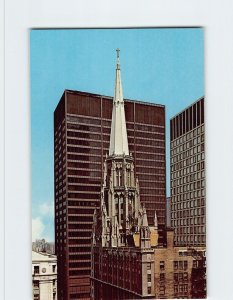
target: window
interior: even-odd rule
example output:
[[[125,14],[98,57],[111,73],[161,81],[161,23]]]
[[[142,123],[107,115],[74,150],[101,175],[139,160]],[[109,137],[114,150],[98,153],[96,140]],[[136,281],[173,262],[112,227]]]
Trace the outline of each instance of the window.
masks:
[[[53,265],[52,268],[53,273],[57,272],[56,271],[56,265]]]
[[[147,274],[147,281],[150,282],[151,282],[151,274]]]
[[[177,282],[178,280],[178,273],[174,273],[174,277],[173,275],[174,279],[174,281]]]
[[[160,270],[165,270],[165,262],[164,261],[160,261]]]
[[[193,268],[197,268],[198,266],[198,262],[199,261],[195,260],[193,262]]]
[[[164,281],[165,279],[165,273],[160,273],[160,281]]]
[[[179,261],[179,269],[181,269],[182,271],[183,267],[183,261]]]
[[[35,288],[39,288],[39,282],[40,281],[36,280],[34,281],[33,282],[33,287]]]
[[[147,270],[151,270],[151,263],[147,263]]]
[[[147,290],[148,294],[151,294],[151,287],[146,288],[149,290]]]
[[[39,266],[34,266],[34,274],[39,274]]]
[[[164,295],[165,293],[165,286],[160,286],[160,295]]]
[[[173,264],[174,270],[177,270],[178,268],[178,261],[174,261]]]

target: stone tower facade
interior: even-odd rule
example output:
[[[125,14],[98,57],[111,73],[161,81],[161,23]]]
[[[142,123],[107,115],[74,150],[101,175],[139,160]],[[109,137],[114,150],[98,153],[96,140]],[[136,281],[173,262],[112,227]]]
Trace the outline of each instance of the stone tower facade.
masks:
[[[157,219],[155,214],[155,223],[153,227],[149,227],[147,217],[146,208],[140,202],[139,183],[134,170],[134,160],[132,156],[129,152],[126,126],[122,85],[121,80],[119,56],[119,50],[117,50],[117,60],[115,90],[113,105],[111,131],[109,153],[106,157],[104,164],[104,180],[101,189],[101,204],[99,210],[95,212],[94,217],[92,243],[92,269],[91,274],[92,286],[91,295],[92,299],[147,299],[154,298],[154,250],[151,246],[156,246],[158,242],[158,232]]]

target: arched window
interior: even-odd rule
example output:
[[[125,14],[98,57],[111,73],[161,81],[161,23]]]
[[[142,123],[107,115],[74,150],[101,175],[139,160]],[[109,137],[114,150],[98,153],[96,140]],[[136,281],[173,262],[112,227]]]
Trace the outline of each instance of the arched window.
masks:
[[[127,185],[130,186],[131,184],[130,180],[131,182],[131,175],[130,177],[131,174],[130,169],[127,169]]]
[[[124,185],[122,183],[122,171],[119,167],[119,186],[120,186]]]
[[[119,170],[120,169],[116,168],[116,186],[120,185],[119,184]]]

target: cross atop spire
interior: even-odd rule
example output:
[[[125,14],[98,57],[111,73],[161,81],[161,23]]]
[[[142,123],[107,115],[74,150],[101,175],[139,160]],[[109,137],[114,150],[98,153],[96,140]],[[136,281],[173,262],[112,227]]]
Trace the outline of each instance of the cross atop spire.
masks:
[[[112,118],[111,131],[110,142],[109,155],[121,155],[126,154],[124,155],[129,155],[128,143],[126,126],[125,115],[123,95],[123,91],[122,87],[121,78],[120,61],[119,56],[120,49],[116,49],[117,53],[116,79],[115,80],[115,89],[113,105]]]

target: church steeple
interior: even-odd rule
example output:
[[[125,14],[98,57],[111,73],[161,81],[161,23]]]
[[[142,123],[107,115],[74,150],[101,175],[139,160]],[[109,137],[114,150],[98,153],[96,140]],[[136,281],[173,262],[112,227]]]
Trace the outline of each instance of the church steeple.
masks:
[[[112,116],[111,131],[110,140],[109,155],[129,155],[128,142],[126,126],[125,115],[122,84],[121,79],[120,61],[119,54],[120,50],[118,48],[117,51],[117,63],[116,70],[115,87]]]
[[[99,232],[99,240],[104,247],[118,247],[135,245],[139,248],[139,235],[143,235],[141,241],[141,245],[147,245],[150,238],[150,230],[148,224],[147,216],[145,207],[141,206],[140,199],[139,183],[135,175],[134,161],[133,156],[129,154],[126,126],[123,95],[121,80],[119,54],[119,49],[117,49],[117,63],[116,70],[115,91],[113,104],[112,119],[109,154],[106,157],[104,164],[104,179],[101,191],[101,224],[99,224],[101,229],[101,235]],[[97,218],[95,228],[99,227]]]

